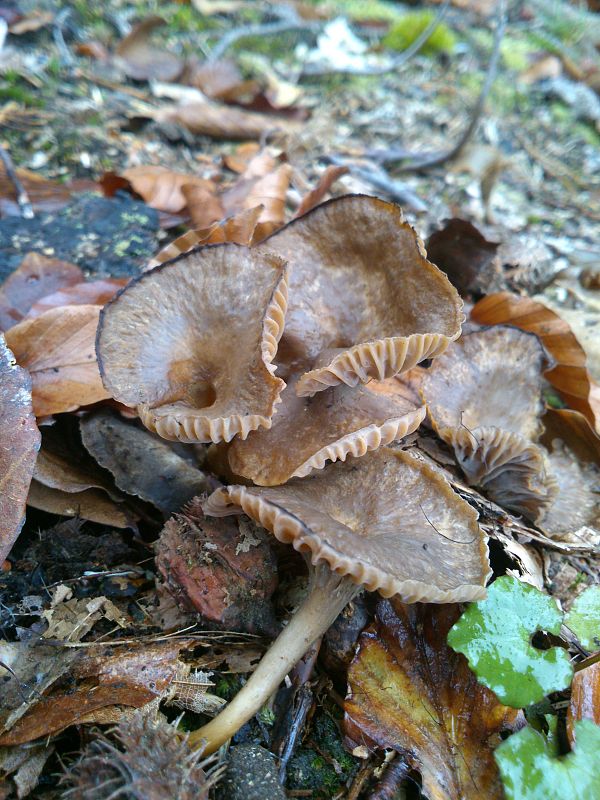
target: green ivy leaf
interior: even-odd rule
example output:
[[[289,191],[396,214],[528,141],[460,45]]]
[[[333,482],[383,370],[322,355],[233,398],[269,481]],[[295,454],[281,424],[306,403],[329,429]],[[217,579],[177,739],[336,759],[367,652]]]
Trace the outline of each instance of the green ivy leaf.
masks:
[[[496,749],[495,756],[502,778],[507,800],[589,800],[600,797],[600,727],[589,720],[575,722],[576,749],[559,759],[552,756],[553,747],[542,734],[528,727],[511,736]]]
[[[592,586],[579,595],[565,618],[565,624],[577,637],[584,648],[593,652],[600,650],[600,586]]]
[[[539,702],[549,693],[567,688],[571,683],[573,671],[567,651],[558,647],[542,650],[535,649],[530,642],[532,635],[539,630],[559,635],[562,619],[562,615],[555,600],[532,586],[506,575],[496,580],[488,589],[488,598],[470,605],[448,634],[448,643],[455,650],[464,654],[480,682],[492,690],[503,704],[520,708]]]

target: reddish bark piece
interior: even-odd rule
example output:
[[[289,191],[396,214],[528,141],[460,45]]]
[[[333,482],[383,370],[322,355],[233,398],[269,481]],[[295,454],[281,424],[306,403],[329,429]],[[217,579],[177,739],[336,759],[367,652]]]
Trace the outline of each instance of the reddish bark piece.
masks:
[[[375,623],[361,636],[357,653],[348,673],[349,688],[346,703],[345,728],[352,747],[363,745],[393,748],[415,769],[421,773],[424,793],[431,800],[501,800],[503,792],[493,754],[502,730],[515,728],[520,712],[501,705],[493,693],[478,683],[465,658],[451,650],[445,642],[448,631],[460,614],[457,605],[405,605],[395,599],[378,603]]]
[[[45,296],[33,304],[27,314],[27,318],[34,318],[53,308],[69,305],[96,305],[103,306],[114,296],[119,289],[126,285],[128,279],[116,279],[111,278],[94,281],[77,283]]]
[[[584,415],[596,433],[600,437],[600,386],[594,381],[586,367],[586,355],[567,322],[541,303],[526,297],[520,297],[504,291],[485,297],[474,306],[470,315],[476,322],[486,325],[508,324],[537,335],[557,364],[544,374],[547,379],[557,390],[568,405]]]
[[[80,268],[73,264],[59,259],[48,258],[38,253],[32,252],[26,255],[17,269],[11,274],[0,288],[0,330],[7,330],[24,318],[35,302],[56,291],[73,285],[83,280],[83,273]]]
[[[567,716],[567,733],[572,747],[575,742],[574,722],[584,719],[588,719],[600,726],[600,660],[575,672],[571,688],[571,698]]]
[[[104,708],[122,705],[136,708],[144,705],[154,699],[155,693],[141,686],[127,685],[89,686],[74,691],[68,689],[43,698],[15,723],[11,730],[0,736],[0,746],[18,745],[55,734],[85,718],[89,721],[90,714]]]
[[[12,349],[19,364],[29,370],[32,380],[33,409],[37,417],[75,410],[79,407],[97,402],[110,396],[102,384],[95,357],[95,337],[101,307],[96,305],[64,306],[50,310],[35,319],[25,319],[6,333],[7,344]]]
[[[41,439],[32,410],[31,379],[28,373],[16,364],[12,353],[7,346],[4,337],[0,335],[0,565],[7,556],[23,525],[26,500]]]
[[[275,629],[273,612],[270,599],[277,585],[276,564],[264,531],[242,517],[219,519],[205,517],[198,501],[194,500],[186,511],[170,519],[164,527],[157,545],[157,564],[169,590],[180,606],[189,611],[198,611],[206,618],[224,625],[228,628],[248,632],[273,633]]]

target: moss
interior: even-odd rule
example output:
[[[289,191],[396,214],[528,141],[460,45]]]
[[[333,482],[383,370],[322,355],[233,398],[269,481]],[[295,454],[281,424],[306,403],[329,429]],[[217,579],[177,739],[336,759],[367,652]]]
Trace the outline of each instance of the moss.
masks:
[[[436,15],[434,11],[426,10],[407,13],[393,24],[389,31],[383,39],[382,43],[387,48],[399,51],[403,51],[413,44],[434,19]],[[433,55],[444,53],[448,54],[452,53],[456,45],[457,39],[453,30],[442,21],[433,31],[421,50],[424,54]]]
[[[215,680],[215,686],[213,690],[213,693],[225,700],[229,701],[238,693],[241,688],[241,681],[237,675],[220,674]]]
[[[546,404],[551,408],[558,409],[562,409],[567,407],[567,404],[561,399],[559,395],[550,388],[548,388],[543,391],[543,398]]]
[[[0,85],[0,102],[4,101],[8,102],[13,101],[29,107],[33,107],[40,108],[44,106],[44,102],[37,96],[23,87],[15,84],[11,85],[6,82]]]
[[[532,45],[530,41],[512,36],[505,36],[501,42],[500,51],[503,65],[510,70],[518,72],[522,72],[530,66],[530,57],[538,51],[536,47]]]
[[[346,16],[353,20],[365,20],[385,22],[393,22],[397,21],[401,14],[399,10],[394,4],[380,0],[339,0],[332,2],[326,2],[325,6]]]

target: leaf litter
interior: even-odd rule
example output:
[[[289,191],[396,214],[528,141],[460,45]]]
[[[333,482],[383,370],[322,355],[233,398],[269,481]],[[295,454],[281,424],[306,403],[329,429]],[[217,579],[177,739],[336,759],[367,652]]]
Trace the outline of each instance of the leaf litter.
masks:
[[[504,358],[505,386],[523,383],[524,403],[535,410],[535,431],[522,416],[516,426],[454,370],[447,378],[458,403],[460,437],[438,436],[429,380],[447,357],[440,354],[396,380],[404,399],[423,391],[431,416],[393,447],[477,511],[496,580],[462,615],[456,605],[409,605],[364,593],[343,610],[336,627],[363,605],[347,647],[303,659],[233,742],[231,765],[241,736],[281,755],[281,775],[291,796],[367,798],[420,787],[427,797],[537,797],[590,796],[597,784],[598,610],[588,585],[596,581],[600,520],[594,326],[598,320],[592,237],[599,214],[593,191],[597,155],[590,125],[543,101],[543,84],[574,68],[565,28],[535,2],[530,12],[551,28],[553,39],[532,41],[512,19],[506,29],[500,68],[511,80],[493,86],[491,110],[472,143],[450,167],[401,173],[415,155],[398,144],[445,151],[473,91],[464,78],[488,58],[493,4],[459,2],[440,8],[443,55],[432,37],[427,50],[404,63],[386,47],[410,19],[385,2],[357,12],[341,0],[334,11],[297,5],[265,12],[242,2],[164,7],[165,21],[144,11],[103,23],[103,11],[53,20],[53,45],[39,22],[23,20],[38,49],[59,53],[56,69],[66,87],[77,83],[99,112],[96,126],[82,113],[75,149],[62,135],[48,145],[38,121],[52,129],[72,112],[73,98],[52,92],[52,68],[47,67],[36,114],[11,103],[1,112],[12,157],[0,167],[0,238],[9,256],[0,289],[0,318],[17,365],[7,350],[0,418],[3,472],[3,553],[0,668],[6,698],[1,769],[17,796],[36,796],[65,763],[72,796],[118,787],[127,796],[213,796],[225,755],[208,762],[194,748],[209,719],[235,696],[287,615],[301,606],[306,567],[297,552],[281,543],[245,516],[216,520],[213,491],[250,482],[235,474],[237,450],[255,451],[258,434],[227,444],[179,444],[155,436],[104,387],[95,357],[98,315],[136,271],[181,258],[201,246],[252,248],[287,223],[314,210],[330,217],[309,251],[315,276],[371,239],[366,226],[349,246],[354,219],[338,230],[328,196],[378,191],[406,201],[408,219],[426,239],[429,259],[443,269],[463,296],[470,319],[446,353],[457,357],[488,326],[501,339],[503,324],[531,331],[554,363],[546,372],[530,357],[531,380],[523,382],[517,361]],[[293,279],[298,249],[284,250],[292,229],[271,243],[293,265],[288,315],[268,330],[278,376],[295,388],[305,343],[297,312],[321,302],[317,341],[343,352],[356,340],[343,304],[348,297],[356,318],[363,313],[355,271],[337,286],[339,298],[303,300]],[[306,468],[308,484],[344,471],[326,461],[345,457],[349,469],[392,462],[378,435],[342,429],[341,438]],[[339,372],[349,384],[297,400],[298,409],[326,408],[335,395],[337,416],[365,388],[349,386],[362,369],[358,363]],[[384,326],[388,308],[406,301],[400,296],[369,304],[373,340],[407,334]],[[520,439],[508,462],[491,464],[487,430],[493,428]],[[548,474],[556,477],[543,517],[523,504],[524,488],[537,490]],[[506,684],[523,687],[533,662],[548,663],[548,675],[532,695],[508,697]],[[328,487],[314,508],[327,504],[331,531],[354,530],[357,521],[332,502]],[[44,237],[26,236],[11,223],[24,207],[19,185],[28,197]],[[449,532],[423,500],[420,519],[436,552]],[[98,219],[118,206],[126,225],[109,243],[98,240]],[[584,47],[596,36],[595,16],[560,4],[569,25],[585,24]],[[172,367],[201,385],[206,377],[188,352]],[[526,626],[532,607],[556,608],[548,589],[564,606]],[[517,116],[508,85],[517,85],[530,114]],[[528,599],[516,607],[500,589],[507,580]],[[334,357],[326,351],[299,372],[323,371]],[[151,246],[138,233],[157,218],[162,228]],[[551,48],[552,75],[532,69]],[[71,230],[57,251],[47,231]],[[509,617],[522,623],[517,636],[497,623]],[[246,797],[254,777],[244,774],[235,786]],[[537,774],[523,770],[532,756],[545,765]],[[308,516],[302,524],[312,537],[322,524]],[[301,501],[284,523],[309,513]],[[154,766],[166,772],[163,784],[148,778]],[[35,121],[30,133],[22,134],[23,114]],[[513,673],[498,683],[498,662]]]

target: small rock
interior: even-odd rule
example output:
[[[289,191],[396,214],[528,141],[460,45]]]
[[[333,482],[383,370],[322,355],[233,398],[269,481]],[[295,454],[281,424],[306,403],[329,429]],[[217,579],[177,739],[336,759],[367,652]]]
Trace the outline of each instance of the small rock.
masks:
[[[274,756],[265,749],[257,745],[251,744],[242,744],[230,748],[227,769],[223,779],[218,785],[218,794],[219,800],[285,800],[286,796],[285,791],[279,783],[277,765]]]

